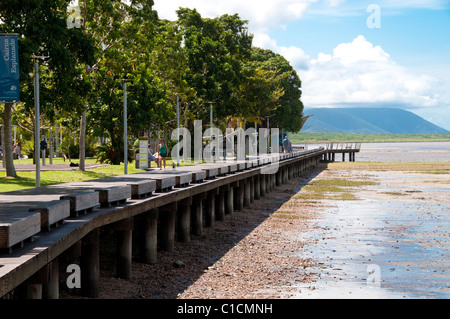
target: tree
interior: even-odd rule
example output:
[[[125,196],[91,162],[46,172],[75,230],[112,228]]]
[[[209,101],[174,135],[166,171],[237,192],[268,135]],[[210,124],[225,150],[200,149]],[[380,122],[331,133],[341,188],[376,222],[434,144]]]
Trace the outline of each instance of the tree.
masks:
[[[82,108],[80,124],[80,162],[79,169],[84,171],[86,130],[88,113],[91,112],[103,117],[96,120],[108,119],[112,114],[115,123],[119,115],[117,113],[104,115],[101,111],[118,110],[120,104],[122,90],[121,79],[127,78],[135,66],[140,63],[138,59],[140,54],[144,55],[152,36],[153,25],[157,18],[156,12],[152,10],[153,0],[133,0],[125,2],[120,0],[80,0],[79,4],[82,21],[82,29],[85,34],[93,38],[96,47],[95,64],[84,64],[85,75],[93,87],[90,93],[85,99]],[[115,141],[116,133],[109,129],[109,136],[115,145],[119,144]],[[106,127],[100,126],[107,131]]]
[[[209,120],[209,103],[213,102],[215,117],[222,118],[236,113],[236,99],[235,92],[244,78],[242,67],[246,59],[250,58],[252,38],[248,33],[246,25],[247,21],[241,20],[238,15],[225,15],[212,19],[203,18],[196,10],[183,8],[178,11],[178,24],[183,37],[187,63],[182,79],[197,92],[196,107],[192,108],[191,112],[195,113],[198,119]]]
[[[13,102],[7,101],[4,105],[4,110],[1,115],[2,115],[4,126],[3,125],[4,139],[5,142],[3,146],[3,155],[5,163],[6,171],[6,175],[9,177],[18,177],[14,165],[13,159],[12,138],[11,122],[12,114]]]
[[[271,124],[290,131],[295,132],[299,131],[302,125],[303,111],[303,104],[301,100],[301,81],[297,73],[284,57],[269,50],[265,50],[260,48],[253,48],[251,60],[250,64],[255,68],[261,68],[270,71],[275,71],[280,77],[280,83],[285,95],[280,97],[280,106],[273,110],[267,116],[271,118]]]
[[[173,40],[173,34],[168,23],[158,22],[156,12],[152,10],[153,1],[135,1],[128,4],[117,1],[110,1],[108,5],[98,14],[98,8],[91,6],[91,2],[85,4],[81,11],[86,21],[86,32],[93,33],[98,44],[98,57],[96,65],[87,68],[93,86],[86,113],[87,121],[92,128],[93,133],[99,136],[107,137],[108,141],[107,145],[102,146],[102,154],[99,158],[104,159],[111,163],[118,164],[123,157],[123,100],[122,79],[131,80],[128,84],[128,128],[130,133],[136,135],[141,131],[150,127],[168,128],[175,116],[174,110],[170,102],[169,96],[175,97],[173,93],[178,83],[174,71],[174,64],[168,64],[164,59],[164,52],[170,51],[165,48],[166,40]],[[179,35],[172,47],[177,47],[181,41]],[[103,19],[109,15],[110,19]],[[176,63],[178,59],[171,60]]]
[[[181,121],[186,127],[196,119],[192,109],[197,103],[197,91],[185,80],[184,75],[188,70],[188,60],[181,30],[177,21],[174,22],[165,20],[159,20],[156,27],[155,37],[153,39],[154,47],[150,54],[151,67],[154,75],[164,83],[166,98],[169,104],[175,106],[177,96],[179,97],[180,115]],[[156,119],[152,121],[151,129],[165,129],[176,126],[175,117],[170,117],[161,122]],[[161,113],[155,111],[155,115]]]
[[[238,92],[237,95],[239,103],[238,105],[239,113],[235,115],[241,116],[251,122],[257,123],[261,125],[263,120],[272,114],[276,109],[280,107],[281,99],[284,95],[284,90],[281,83],[284,79],[285,74],[278,74],[279,71],[265,70],[261,67],[255,68],[248,64],[245,69],[246,78],[242,83]]]
[[[68,29],[66,23],[69,0],[27,1],[3,0],[0,4],[0,32],[5,33],[18,33],[21,88],[21,99],[23,110],[29,114],[33,113],[34,100],[33,71],[32,55],[45,55],[50,57],[41,68],[42,88],[40,97],[43,113],[53,117],[56,109],[63,110],[77,101],[83,89],[83,82],[80,72],[77,66],[80,62],[88,64],[92,61],[92,47],[89,39],[76,29]],[[10,131],[4,132],[7,138],[11,138],[11,131],[12,103],[6,103],[4,115],[5,128]],[[6,157],[7,167],[13,167],[12,151],[8,148],[4,150],[8,153]],[[8,176],[16,176],[15,171],[8,169]]]

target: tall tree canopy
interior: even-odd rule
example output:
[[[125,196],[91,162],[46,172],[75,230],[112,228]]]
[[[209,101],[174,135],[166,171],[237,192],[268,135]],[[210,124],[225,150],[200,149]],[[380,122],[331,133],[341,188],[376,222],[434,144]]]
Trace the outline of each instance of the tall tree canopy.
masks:
[[[135,138],[146,132],[169,131],[176,127],[175,101],[180,98],[181,126],[193,128],[193,120],[202,120],[208,124],[210,105],[214,108],[214,125],[229,126],[239,117],[249,123],[264,124],[267,117],[272,125],[292,131],[299,131],[302,122],[301,82],[296,72],[285,58],[269,50],[252,47],[252,37],[247,28],[247,22],[236,15],[226,14],[216,18],[203,18],[196,9],[179,8],[176,21],[159,20],[151,0],[78,0],[77,25],[68,27],[67,21],[70,13],[69,0],[1,0],[0,5],[0,33],[19,33],[20,68],[22,101],[13,110],[10,102],[4,106],[3,117],[4,122],[16,121],[32,132],[34,99],[32,54],[43,54],[50,57],[41,66],[41,101],[44,117],[50,121],[57,120],[70,127],[75,135],[79,132],[80,169],[84,169],[84,154],[86,137],[101,137],[104,142],[97,150],[101,159],[117,165],[123,158],[123,79],[128,80],[128,129],[130,138]]]
[[[33,84],[34,70],[32,59],[33,55],[50,57],[42,63],[40,99],[43,114],[48,118],[53,119],[56,111],[64,111],[73,105],[77,105],[86,87],[78,65],[82,63],[91,64],[93,60],[93,48],[90,39],[77,29],[68,29],[66,23],[68,15],[67,10],[70,1],[65,0],[32,1],[20,0],[1,0],[0,5],[0,33],[18,33],[20,79],[21,83],[21,103],[14,113],[18,113],[18,118],[26,118],[33,114],[34,98],[34,88]],[[6,130],[5,135],[7,140],[12,140],[10,128],[13,103],[5,103],[5,109],[3,115]],[[5,151],[7,168],[13,167],[11,143],[6,143]],[[15,170],[8,169],[8,176],[15,176]]]
[[[197,98],[195,113],[199,119],[208,119],[209,104],[213,103],[215,113],[217,118],[237,113],[235,91],[244,79],[243,68],[243,63],[250,57],[252,37],[248,32],[246,25],[247,21],[241,20],[237,14],[231,16],[227,15],[212,19],[204,18],[195,10],[183,8],[178,11],[178,24],[184,40],[184,48],[187,60],[182,77],[188,85],[195,89]]]
[[[301,81],[297,73],[284,57],[271,51],[255,47],[252,51],[252,55],[250,64],[255,68],[262,68],[263,70],[276,72],[280,80],[280,85],[284,92],[279,101],[279,106],[266,115],[271,118],[271,123],[276,126],[283,128],[288,131],[297,132],[301,129],[302,124],[303,112],[304,107],[301,98],[302,93],[301,88]]]

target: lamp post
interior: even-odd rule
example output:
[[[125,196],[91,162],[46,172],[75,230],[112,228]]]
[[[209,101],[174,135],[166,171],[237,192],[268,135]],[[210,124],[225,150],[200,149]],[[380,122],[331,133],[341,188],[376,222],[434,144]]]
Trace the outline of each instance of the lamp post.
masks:
[[[267,127],[269,134],[268,132],[267,141],[267,153],[270,153],[270,132],[269,121],[269,117],[267,117]]]
[[[34,90],[35,108],[35,154],[36,176],[36,180],[35,184],[36,188],[40,187],[40,105],[39,94],[40,96],[39,89],[39,59],[45,60],[49,56],[39,56],[33,55],[32,57],[34,62],[35,76]]]
[[[179,136],[180,134],[179,130],[180,126],[180,120],[179,103],[179,97],[177,94],[176,114],[177,112],[177,143],[178,147],[177,152],[177,167],[181,166],[180,165],[179,152],[179,146],[180,140]]]
[[[40,187],[40,117],[39,84],[39,64],[38,59],[34,56],[35,78],[35,86],[34,90],[35,106],[35,154],[36,176],[36,182],[35,184],[36,188]]]
[[[124,142],[124,175],[128,174],[128,144],[127,137],[128,133],[127,122],[127,82],[131,82],[133,80],[123,79],[122,78],[123,88],[123,106],[124,120],[123,118],[124,124],[124,130],[123,134]]]

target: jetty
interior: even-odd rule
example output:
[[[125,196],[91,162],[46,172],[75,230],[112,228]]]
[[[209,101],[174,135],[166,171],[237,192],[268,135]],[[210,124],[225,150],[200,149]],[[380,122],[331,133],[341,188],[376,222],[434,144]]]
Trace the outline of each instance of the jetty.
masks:
[[[118,279],[131,279],[132,245],[139,245],[140,261],[147,263],[157,263],[159,251],[173,251],[175,240],[188,243],[192,234],[201,235],[205,227],[212,227],[234,212],[244,209],[278,186],[316,166],[326,152],[323,147],[312,150],[301,150],[286,154],[273,154],[250,157],[240,161],[233,160],[179,167],[162,170],[157,169],[143,172],[82,182],[62,184],[0,194],[0,298],[55,299],[59,297],[59,258],[71,258],[81,272],[81,294],[86,297],[98,298],[101,287],[99,283],[100,261],[99,231],[104,230],[117,232],[116,254],[117,258],[116,269]],[[133,236],[133,229],[140,228],[140,237]]]
[[[325,161],[334,162],[336,159],[336,154],[342,154],[342,161],[345,161],[346,154],[348,153],[349,161],[354,162],[355,160],[356,153],[359,153],[361,148],[361,143],[348,142],[346,143],[338,143],[332,142],[334,143],[326,143],[325,148],[326,152],[323,155],[323,160]]]

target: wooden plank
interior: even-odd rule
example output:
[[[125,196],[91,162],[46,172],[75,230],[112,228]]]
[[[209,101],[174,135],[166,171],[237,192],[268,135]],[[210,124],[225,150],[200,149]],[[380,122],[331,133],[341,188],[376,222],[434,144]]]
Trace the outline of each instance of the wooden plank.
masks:
[[[94,191],[90,192],[87,192],[64,195],[59,198],[62,200],[69,200],[70,206],[71,216],[77,216],[81,212],[85,212],[90,211],[99,206],[100,206],[99,197],[99,192]]]
[[[205,168],[202,168],[202,170],[206,172],[206,179],[211,179],[216,178],[214,177],[218,175],[218,168],[214,167],[209,167]]]
[[[223,176],[229,173],[229,166],[227,165],[220,165],[220,163],[218,167],[217,165],[218,172],[217,176]]]
[[[160,192],[163,191],[169,190],[170,189],[176,185],[176,181],[175,176],[168,176],[164,177],[152,177],[152,179],[156,181],[156,190]]]
[[[0,248],[10,248],[15,245],[35,235],[40,232],[41,228],[41,218],[39,212],[32,212],[21,211],[17,212],[11,212],[7,213],[3,212],[0,216]]]
[[[124,202],[129,198],[131,198],[131,185],[122,185],[118,186],[110,187],[98,189],[95,190],[99,193],[99,202],[102,207],[108,207],[111,205],[116,205]]]
[[[237,164],[235,163],[230,163],[229,165],[228,163],[229,169],[229,173],[235,173],[237,170]]]
[[[131,186],[132,199],[136,199],[144,197],[151,195],[152,192],[156,191],[156,181],[152,180],[143,180],[139,181],[140,180],[127,183]]]
[[[193,182],[197,182],[195,183],[202,182],[205,178],[206,180],[206,171],[194,171],[196,172],[192,172],[192,178]]]
[[[44,202],[39,204],[29,210],[31,212],[39,212],[41,217],[41,229],[44,228],[48,229],[53,225],[61,221],[62,221],[70,216],[70,202],[67,200],[54,200],[56,201]]]
[[[180,173],[175,176],[176,182],[176,186],[179,187],[185,186],[192,182],[193,178],[192,173]]]

